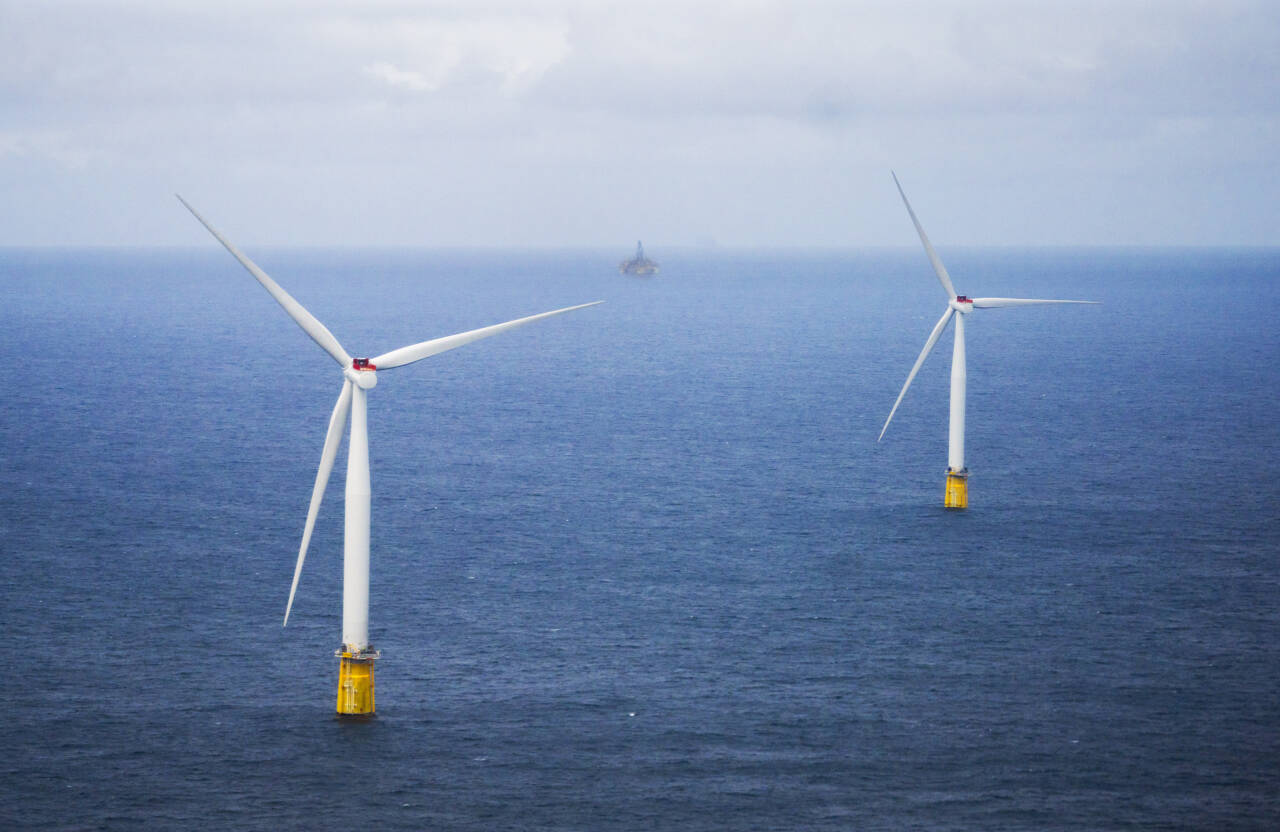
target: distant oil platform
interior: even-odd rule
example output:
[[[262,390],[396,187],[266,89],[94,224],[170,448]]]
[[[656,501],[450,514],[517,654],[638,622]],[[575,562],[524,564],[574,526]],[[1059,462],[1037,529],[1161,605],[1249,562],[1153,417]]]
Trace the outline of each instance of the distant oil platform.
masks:
[[[644,253],[642,243],[638,240],[635,257],[620,263],[619,268],[620,273],[634,275],[653,275],[659,271],[659,264],[647,258]]]

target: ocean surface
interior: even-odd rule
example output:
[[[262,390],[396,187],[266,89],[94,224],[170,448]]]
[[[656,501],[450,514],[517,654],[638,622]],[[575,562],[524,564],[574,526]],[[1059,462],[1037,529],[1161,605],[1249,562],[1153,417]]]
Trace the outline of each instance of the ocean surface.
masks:
[[[328,416],[341,386],[340,371],[216,243],[169,250],[0,250],[0,356],[10,375],[0,402],[0,610],[7,650],[0,762],[0,827],[7,829],[805,830],[1280,829],[1280,250],[947,249],[941,252],[960,291],[970,295],[1082,298],[1104,305],[978,310],[968,319],[970,511],[942,510],[951,333],[926,363],[881,443],[875,437],[946,299],[919,250],[819,252],[650,251],[664,268],[654,279],[621,278],[615,266],[630,250],[531,252],[247,249],[357,356],[580,302],[608,301],[383,374],[369,401],[373,494],[371,638],[379,649],[376,719],[356,724],[334,718],[340,622],[344,450],[329,486],[288,629],[280,626]]]

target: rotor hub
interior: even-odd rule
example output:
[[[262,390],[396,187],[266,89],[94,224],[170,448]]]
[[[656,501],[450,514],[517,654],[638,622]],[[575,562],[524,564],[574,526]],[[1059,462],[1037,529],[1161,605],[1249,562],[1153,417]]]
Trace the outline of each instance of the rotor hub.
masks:
[[[376,365],[372,364],[368,358],[353,358],[351,367],[344,369],[344,376],[354,384],[364,390],[372,389],[377,384]]]

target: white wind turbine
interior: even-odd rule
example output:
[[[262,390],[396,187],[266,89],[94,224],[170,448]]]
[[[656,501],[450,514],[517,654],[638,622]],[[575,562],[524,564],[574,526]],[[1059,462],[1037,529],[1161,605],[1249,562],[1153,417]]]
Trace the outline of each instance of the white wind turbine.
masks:
[[[916,216],[896,176],[892,176],[936,274],[949,299],[947,308],[933,329],[910,372],[877,440],[881,439],[915,376],[954,315],[955,328],[951,375],[948,465],[944,504],[946,508],[963,509],[968,507],[967,488],[968,470],[965,465],[964,450],[966,384],[967,380],[964,335],[965,317],[975,308],[994,308],[1063,303],[1088,304],[1097,302],[1086,301],[1007,298],[971,298],[957,294],[946,270]]]
[[[351,413],[345,503],[343,591],[343,647],[335,653],[341,657],[337,709],[340,714],[367,715],[374,713],[373,660],[381,655],[369,644],[368,631],[371,491],[369,470],[366,393],[376,385],[376,372],[402,366],[544,318],[595,305],[603,301],[569,307],[395,349],[371,359],[350,357],[329,330],[203,218],[180,194],[177,198],[274,298],[292,319],[343,368],[344,382],[329,423],[304,530],[284,618],[287,623],[318,511],[334,463],[344,424]]]

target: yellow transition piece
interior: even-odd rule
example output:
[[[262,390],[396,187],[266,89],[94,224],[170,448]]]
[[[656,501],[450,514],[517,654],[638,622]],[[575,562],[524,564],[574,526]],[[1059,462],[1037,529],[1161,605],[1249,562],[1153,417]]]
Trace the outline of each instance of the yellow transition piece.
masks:
[[[342,651],[337,696],[337,711],[339,715],[372,716],[375,708],[374,663],[373,657],[359,657],[357,654]]]
[[[946,509],[964,509],[968,508],[967,483],[968,470],[956,472],[949,469],[947,473],[944,503]]]

